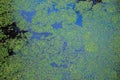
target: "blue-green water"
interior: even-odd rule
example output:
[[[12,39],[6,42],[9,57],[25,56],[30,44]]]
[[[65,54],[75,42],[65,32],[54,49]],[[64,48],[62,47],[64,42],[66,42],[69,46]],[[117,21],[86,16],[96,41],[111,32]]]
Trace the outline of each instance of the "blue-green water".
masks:
[[[5,65],[4,72],[0,73],[2,74],[1,80],[119,80],[120,73],[119,72],[119,58],[120,46],[119,39],[120,41],[119,33],[120,25],[119,27],[120,15],[117,10],[118,6],[116,5],[117,0],[114,1],[110,0],[103,0],[103,3],[99,3],[94,5],[91,10],[92,2],[86,1],[82,1],[78,3],[74,0],[19,0],[15,0],[14,2],[16,10],[15,11],[15,19],[18,26],[22,29],[28,30],[28,34],[25,35],[29,38],[24,44],[19,44],[18,49],[20,50],[13,50],[17,53],[15,56],[10,58],[8,62],[9,66]],[[6,79],[2,79],[4,74],[6,77]]]

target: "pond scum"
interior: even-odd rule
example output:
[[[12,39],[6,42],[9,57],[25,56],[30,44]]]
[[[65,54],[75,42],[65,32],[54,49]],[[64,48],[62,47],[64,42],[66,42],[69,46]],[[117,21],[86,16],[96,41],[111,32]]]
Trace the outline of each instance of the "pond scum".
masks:
[[[118,0],[0,0],[0,80],[120,80],[120,41],[120,1]]]

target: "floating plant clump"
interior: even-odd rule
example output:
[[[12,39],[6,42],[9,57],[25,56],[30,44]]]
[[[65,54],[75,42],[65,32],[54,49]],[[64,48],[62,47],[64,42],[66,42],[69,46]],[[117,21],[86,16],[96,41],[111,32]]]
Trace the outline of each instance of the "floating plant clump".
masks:
[[[78,3],[82,1],[84,1],[91,2],[92,1],[92,6],[91,6],[90,10],[91,10],[93,6],[99,3],[102,3],[102,0],[77,0],[75,1]]]
[[[120,49],[120,39],[119,35],[120,27],[120,21],[119,7],[118,0],[0,0],[0,80],[120,80],[120,53],[119,55]]]

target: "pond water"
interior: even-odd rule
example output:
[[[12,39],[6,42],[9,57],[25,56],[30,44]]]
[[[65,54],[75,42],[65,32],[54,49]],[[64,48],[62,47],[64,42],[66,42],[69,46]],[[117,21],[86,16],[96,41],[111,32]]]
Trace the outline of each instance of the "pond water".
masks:
[[[13,50],[16,51],[16,56],[13,60],[18,58],[19,59],[16,63],[21,71],[15,74],[18,76],[20,75],[17,80],[116,80],[118,79],[118,75],[120,75],[114,68],[114,62],[115,62],[119,61],[115,53],[118,53],[119,49],[117,44],[119,40],[117,35],[119,34],[114,31],[120,27],[118,27],[119,18],[116,17],[117,14],[119,16],[116,10],[115,9],[117,6],[110,1],[112,0],[104,0],[103,2],[107,4],[100,3],[96,3],[97,0],[93,0],[94,5],[90,4],[93,2],[87,1],[81,1],[77,2],[74,0],[21,0],[15,0],[15,6],[17,10],[15,11],[19,13],[15,15],[17,17],[16,21],[18,25],[21,29],[28,30],[28,34],[25,36],[29,38],[27,40],[28,44],[24,43],[18,44],[23,46],[18,50],[20,51]],[[114,40],[113,38],[114,37],[118,40]],[[89,10],[91,7],[92,6],[92,10]],[[110,7],[113,6],[113,8]],[[19,48],[18,46],[17,49]],[[16,80],[17,76],[15,79]]]

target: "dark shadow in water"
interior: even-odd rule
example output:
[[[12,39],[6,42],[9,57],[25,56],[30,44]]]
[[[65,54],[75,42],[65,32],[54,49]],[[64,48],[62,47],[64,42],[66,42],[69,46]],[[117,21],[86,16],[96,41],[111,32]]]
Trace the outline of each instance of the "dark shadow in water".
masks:
[[[7,36],[4,38],[4,36],[1,40],[0,38],[0,43],[5,43],[5,42],[10,40],[11,39],[18,39],[22,38],[22,35],[20,34],[23,34],[29,31],[25,30],[20,30],[18,26],[17,28],[16,22],[12,22],[14,23],[1,27],[0,26],[1,31],[2,29],[3,35]],[[14,48],[9,48],[9,44],[8,46],[4,47],[7,48],[8,52],[8,56],[5,57],[5,58],[16,54],[13,49]]]
[[[17,54],[12,50],[14,49],[10,49],[8,50],[9,56],[11,56]]]
[[[17,26],[15,22],[14,22],[11,24],[0,28],[1,30],[2,28],[2,32],[7,36],[7,40],[8,39],[20,38],[22,37],[17,35],[23,33],[23,34],[29,31],[25,30],[20,30]]]
[[[98,3],[102,2],[102,0],[92,0],[93,4],[94,5]]]
[[[92,5],[94,5],[98,3],[102,2],[102,0],[88,0],[90,1],[92,1]],[[76,0],[77,4],[78,3],[81,1],[87,1],[87,0]]]

